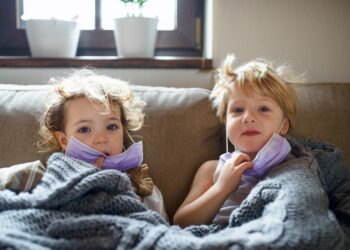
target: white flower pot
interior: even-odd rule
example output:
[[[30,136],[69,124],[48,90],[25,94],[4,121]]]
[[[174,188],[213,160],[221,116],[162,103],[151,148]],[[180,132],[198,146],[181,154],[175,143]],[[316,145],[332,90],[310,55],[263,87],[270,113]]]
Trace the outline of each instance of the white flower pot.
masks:
[[[114,19],[115,28],[114,30],[114,34],[117,51],[118,56],[125,57],[153,57],[155,49],[157,37],[157,24],[158,20],[156,18],[138,17],[125,17]]]
[[[26,33],[32,57],[53,57],[58,58],[75,57],[77,50],[80,32],[77,21],[68,21],[52,19],[42,20],[44,19],[30,19],[26,21]]]

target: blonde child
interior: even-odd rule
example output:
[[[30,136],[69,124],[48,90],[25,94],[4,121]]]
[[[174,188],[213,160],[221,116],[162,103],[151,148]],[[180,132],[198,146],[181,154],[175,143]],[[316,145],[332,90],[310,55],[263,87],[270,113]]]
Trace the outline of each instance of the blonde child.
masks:
[[[235,152],[221,155],[219,160],[208,161],[201,165],[195,176],[189,193],[177,211],[174,217],[174,223],[184,227],[195,224],[223,224],[227,223],[231,212],[239,206],[259,180],[265,176],[267,172],[288,158],[291,148],[288,142],[284,137],[292,127],[296,113],[296,96],[293,90],[281,76],[279,72],[273,68],[271,64],[263,60],[252,61],[235,69],[233,65],[235,58],[230,54],[225,60],[221,68],[217,70],[216,84],[211,94],[211,100],[220,120],[226,124],[226,131],[227,139],[235,146]],[[226,151],[228,147],[226,141]]]
[[[143,160],[142,141],[135,143],[129,132],[138,130],[142,127],[144,118],[143,108],[145,104],[139,97],[135,96],[127,83],[122,81],[105,76],[96,74],[90,70],[84,69],[76,72],[68,77],[60,79],[50,79],[54,86],[47,96],[47,107],[41,120],[40,134],[44,140],[40,142],[40,147],[48,152],[62,151],[68,156],[91,163],[101,170],[114,169],[128,173],[135,190],[147,207],[160,213],[163,217],[167,218],[161,193],[148,175],[148,167],[144,165],[140,166]]]

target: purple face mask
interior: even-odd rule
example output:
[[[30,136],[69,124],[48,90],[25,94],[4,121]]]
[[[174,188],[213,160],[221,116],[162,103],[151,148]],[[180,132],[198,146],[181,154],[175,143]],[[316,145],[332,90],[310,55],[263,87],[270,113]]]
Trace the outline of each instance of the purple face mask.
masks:
[[[81,142],[77,138],[71,137],[67,146],[65,154],[72,157],[94,164],[95,164],[98,157],[103,156],[104,158],[102,169],[115,169],[121,171],[126,171],[133,168],[138,167],[142,163],[143,159],[143,152],[142,141],[133,144],[125,151],[117,155],[113,156],[108,156],[96,150]]]
[[[266,175],[269,170],[283,161],[289,153],[291,149],[289,142],[283,137],[276,133],[274,133],[266,144],[260,150],[252,162],[253,164],[253,169],[246,169],[243,175],[250,176],[257,178],[260,178]],[[232,157],[236,153],[240,152],[237,150],[231,153],[227,152],[227,153],[221,155],[219,159],[219,168],[222,168],[225,162]]]
[[[245,169],[244,175],[256,177],[261,177],[265,176],[270,169],[280,163],[284,160],[291,150],[291,147],[288,141],[283,137],[276,133],[274,133],[267,143],[263,147],[257,154],[252,162],[253,164],[253,169]]]

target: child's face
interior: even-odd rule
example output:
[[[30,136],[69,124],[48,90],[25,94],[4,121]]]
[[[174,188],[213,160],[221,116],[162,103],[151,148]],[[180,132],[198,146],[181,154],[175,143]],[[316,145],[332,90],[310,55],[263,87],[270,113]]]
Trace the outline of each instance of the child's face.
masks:
[[[258,151],[263,147],[273,134],[278,132],[282,135],[287,134],[289,127],[289,123],[287,119],[284,119],[283,111],[279,106],[272,98],[259,95],[256,92],[249,96],[244,95],[238,91],[233,91],[229,99],[227,110],[226,123],[226,132],[231,142],[235,147],[237,149],[247,154],[253,159]]]
[[[64,134],[69,138],[73,136],[85,144],[107,155],[112,156],[121,153],[123,148],[123,128],[121,120],[121,114],[120,109],[116,109],[113,113],[105,114],[101,114],[100,110],[87,99],[85,98],[78,98],[68,101],[65,105],[64,113],[65,123]],[[62,136],[63,132],[59,132],[57,137],[63,150],[67,148],[68,141],[66,137]]]

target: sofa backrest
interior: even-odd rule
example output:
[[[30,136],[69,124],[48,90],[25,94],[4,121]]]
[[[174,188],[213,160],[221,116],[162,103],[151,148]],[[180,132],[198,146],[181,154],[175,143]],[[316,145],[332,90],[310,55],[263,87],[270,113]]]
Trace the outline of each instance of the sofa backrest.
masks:
[[[144,145],[145,160],[149,165],[151,175],[163,194],[167,211],[170,219],[185,197],[190,187],[194,175],[197,169],[204,161],[217,158],[223,152],[225,143],[223,129],[210,106],[208,99],[209,91],[204,89],[192,88],[176,88],[133,86],[134,91],[147,103],[144,128],[137,133],[143,137]],[[49,86],[45,85],[12,85],[0,84],[0,139],[0,167],[6,167],[11,165],[40,159],[45,164],[48,154],[39,154],[35,145],[38,139],[38,119],[43,109],[43,101]],[[320,139],[336,144],[342,149],[347,166],[350,166],[350,84],[293,84],[299,97],[300,108],[297,118],[297,124],[292,134],[302,137],[308,137]]]

